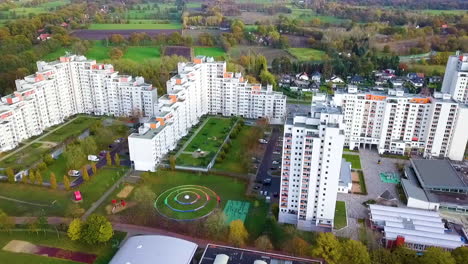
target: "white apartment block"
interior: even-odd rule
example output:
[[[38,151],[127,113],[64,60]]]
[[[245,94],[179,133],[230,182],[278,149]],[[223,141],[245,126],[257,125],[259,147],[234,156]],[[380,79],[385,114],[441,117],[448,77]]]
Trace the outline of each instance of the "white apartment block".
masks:
[[[404,154],[419,154],[425,157],[447,157],[453,160],[462,160],[466,144],[468,139],[467,106],[452,99],[449,94],[435,93],[433,97],[428,97],[410,94],[406,94],[401,90],[389,89],[387,93],[376,91],[360,91],[354,86],[349,86],[347,91],[337,91],[333,99],[335,104],[342,107],[344,116],[345,130],[345,141],[344,145],[352,149],[359,148],[376,148],[379,153]]]
[[[82,56],[68,55],[57,61],[47,63],[42,61],[37,62],[38,71],[34,74],[16,81],[16,92],[0,99],[0,151],[6,151],[14,148],[22,141],[30,137],[41,134],[46,128],[61,123],[70,116],[81,113],[99,115],[122,116],[153,116],[156,110],[157,98],[157,92],[151,85],[144,83],[144,78],[121,75],[114,71],[112,65],[100,64],[93,60],[89,60]]]
[[[258,84],[249,84],[240,73],[226,72],[226,62],[215,62],[212,58],[198,57],[189,63],[178,63],[178,74],[172,77],[167,83],[167,94],[159,98],[157,110],[153,118],[147,119],[137,132],[129,136],[129,143],[130,157],[136,170],[147,171],[155,171],[157,166],[165,155],[176,147],[177,141],[188,133],[191,127],[199,122],[201,116],[208,114],[227,116],[240,116],[246,118],[268,118],[270,123],[283,124],[286,113],[286,97],[281,93],[272,91],[272,86],[263,87]]]
[[[460,55],[458,52],[457,55],[451,56],[449,58],[447,64],[442,87],[442,92],[444,93],[451,94],[454,100],[461,103],[468,103],[468,54]]]
[[[341,167],[343,146],[345,141],[343,115],[340,108],[325,100],[313,103],[310,116],[296,116],[288,120],[284,126],[284,134],[279,207],[279,222],[293,224],[303,230],[314,230],[318,227],[332,228]]]

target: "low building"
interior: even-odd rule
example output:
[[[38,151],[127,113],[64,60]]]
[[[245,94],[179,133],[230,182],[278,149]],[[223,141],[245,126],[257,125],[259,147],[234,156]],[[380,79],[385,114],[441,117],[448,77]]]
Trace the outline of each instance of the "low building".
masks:
[[[317,83],[320,83],[321,81],[322,76],[321,73],[317,72],[314,72],[311,77],[310,80]]]
[[[372,228],[381,231],[383,235],[382,242],[388,248],[392,248],[396,246],[405,246],[413,250],[420,251],[424,251],[429,247],[438,247],[448,250],[452,250],[459,247],[466,246],[466,238],[463,234],[459,234],[455,229],[447,229],[438,212],[408,208],[403,208],[371,204],[369,207],[369,218]]]
[[[465,181],[464,177],[457,171],[448,160],[411,159],[411,166],[406,167],[404,173],[405,178],[401,178],[401,183],[407,199],[407,206],[409,207],[436,211],[440,209],[452,212],[463,213],[468,213],[468,185]]]
[[[341,193],[347,193],[351,192],[352,184],[351,165],[351,163],[346,161],[345,159],[342,159],[341,165],[340,176],[338,184],[338,192]]]
[[[197,248],[197,244],[185,240],[167,236],[153,235],[141,235],[131,237],[125,241],[125,242],[120,248],[112,259],[109,264],[152,264],[156,263],[179,264],[190,264]]]
[[[308,259],[277,254],[258,251],[223,246],[211,244],[208,244],[203,254],[199,263],[202,264],[270,264],[318,264],[326,263],[320,259]]]
[[[359,85],[364,84],[365,80],[362,76],[357,75],[353,75],[355,76],[349,77],[349,83],[356,85]]]
[[[418,77],[414,77],[409,80],[409,83],[413,86],[417,88],[423,87],[424,85],[424,78]]]

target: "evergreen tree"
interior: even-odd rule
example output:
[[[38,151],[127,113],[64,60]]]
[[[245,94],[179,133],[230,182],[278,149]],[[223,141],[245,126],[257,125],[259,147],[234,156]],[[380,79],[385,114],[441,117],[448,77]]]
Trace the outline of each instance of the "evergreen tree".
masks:
[[[50,188],[55,190],[56,188],[57,190],[57,184],[56,175],[52,172],[50,175]]]
[[[70,185],[70,180],[68,176],[66,175],[64,175],[63,180],[63,182],[65,190],[68,190],[66,191],[70,190],[71,186]]]

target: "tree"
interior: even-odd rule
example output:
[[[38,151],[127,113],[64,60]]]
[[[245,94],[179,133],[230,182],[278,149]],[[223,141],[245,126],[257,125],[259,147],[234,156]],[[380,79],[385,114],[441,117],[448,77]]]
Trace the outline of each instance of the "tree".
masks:
[[[122,35],[118,34],[112,34],[109,39],[110,42],[114,44],[118,44],[118,45],[123,43],[125,40],[125,39]]]
[[[90,136],[80,141],[80,145],[84,154],[86,155],[90,155],[95,154],[98,150],[97,144],[94,138]]]
[[[396,256],[392,254],[389,250],[382,248],[380,249],[379,249],[371,251],[371,263],[376,264],[399,264],[400,262]]]
[[[113,234],[113,229],[111,224],[104,216],[98,215],[93,214],[87,219],[82,228],[81,239],[85,242],[91,245],[97,244],[99,243],[106,242],[112,238]]]
[[[123,51],[119,48],[114,47],[114,48],[111,49],[109,53],[110,58],[115,60],[119,59],[124,55]]]
[[[112,166],[112,159],[110,153],[111,152],[107,152],[106,154],[106,158],[107,166]]]
[[[68,237],[73,241],[79,240],[81,238],[81,234],[83,225],[82,221],[78,217],[70,222],[67,232]]]
[[[466,247],[459,247],[452,251],[452,255],[455,260],[456,264],[464,264],[468,258],[468,248]]]
[[[28,183],[28,177],[25,172],[24,174],[23,172],[21,179],[21,183],[26,184]]]
[[[223,211],[217,209],[210,215],[207,218],[203,225],[204,229],[208,235],[212,238],[217,239],[225,237],[226,233],[226,216]]]
[[[86,165],[85,165],[82,170],[82,176],[83,180],[87,182],[87,180],[88,182],[90,178],[88,173],[88,169]]]
[[[37,235],[38,234],[40,229],[39,228],[37,220],[32,219],[28,222],[27,226],[27,230],[28,228],[29,232],[33,233],[34,231]]]
[[[114,156],[114,162],[116,166],[120,166],[120,158],[117,152]]]
[[[66,149],[66,150],[63,154],[66,160],[67,169],[78,169],[83,166],[83,165],[86,161],[86,156],[82,149],[80,145],[75,143],[76,144],[69,144]]]
[[[331,233],[320,233],[317,239],[316,244],[312,251],[313,256],[319,257],[324,259],[328,264],[336,264],[340,263],[341,255],[341,247],[340,243],[335,236]]]
[[[238,247],[244,246],[249,235],[242,221],[243,220],[238,219],[231,222],[229,226],[229,230],[228,241]]]
[[[65,190],[68,190],[66,191],[70,190],[71,186],[70,185],[70,180],[68,176],[66,175],[64,175],[63,180],[63,182]]]
[[[296,235],[294,235],[294,237],[288,241],[286,243],[285,248],[286,250],[294,255],[298,256],[302,256],[306,255],[308,250],[310,250],[310,246],[308,242],[301,238]]]
[[[44,234],[49,227],[48,220],[48,219],[45,215],[41,214],[36,220],[39,231],[40,230],[44,231]]]
[[[57,190],[57,184],[56,175],[52,172],[50,175],[50,188],[55,190],[56,188]]]
[[[15,182],[15,176],[14,172],[12,168],[7,168],[5,171],[8,178],[8,182],[13,183]]]
[[[452,257],[451,253],[440,248],[432,247],[430,247],[425,251],[423,255],[420,259],[421,261],[419,262],[426,264],[456,264],[456,260]],[[467,258],[466,260],[465,258],[465,264],[466,262]]]
[[[268,236],[267,235],[263,235],[259,237],[255,240],[255,247],[260,250],[265,251],[274,249],[273,248],[273,246]]]
[[[274,75],[272,74],[267,70],[263,70],[262,72],[261,70],[260,76],[259,76],[262,83],[263,84],[270,84],[276,87],[276,80]]]
[[[171,170],[175,170],[176,164],[176,159],[175,155],[171,155],[169,158],[170,166]]]
[[[36,180],[36,184],[42,186],[43,184],[43,179],[40,171],[38,170],[37,169],[35,176]]]
[[[93,174],[94,175],[96,175],[97,172],[97,168],[95,163],[92,163],[91,166]]]
[[[369,254],[366,247],[359,241],[351,240],[347,240],[342,244],[342,248],[341,263],[365,264],[369,264],[371,263]]]
[[[10,218],[5,212],[0,209],[0,230],[5,231],[6,231],[10,232],[13,227],[14,227],[14,223],[13,219]]]

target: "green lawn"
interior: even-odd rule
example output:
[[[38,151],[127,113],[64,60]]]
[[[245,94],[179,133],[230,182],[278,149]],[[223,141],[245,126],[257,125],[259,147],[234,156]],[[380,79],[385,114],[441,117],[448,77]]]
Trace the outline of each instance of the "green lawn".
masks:
[[[127,50],[124,55],[123,58],[130,59],[136,61],[143,61],[147,59],[161,58],[160,57],[160,48],[156,46],[131,46],[127,48]]]
[[[462,15],[467,13],[468,11],[468,10],[440,10],[428,9],[424,9],[426,10],[421,10],[422,13],[433,15],[440,15],[444,14],[451,15]]]
[[[86,56],[89,59],[93,59],[99,61],[105,60],[106,59],[110,59],[109,55],[110,47],[105,46],[101,41],[94,41],[93,44],[93,46],[87,51]]]
[[[61,47],[55,51],[44,56],[40,59],[47,61],[52,61],[56,60],[60,57],[65,55],[66,49],[63,47]]]
[[[62,182],[63,180],[63,176],[67,174],[66,165],[66,161],[65,157],[62,153],[51,165],[49,165],[47,169],[41,173],[42,176],[44,181],[50,181],[50,174],[53,172],[56,176],[57,182]]]
[[[70,1],[66,0],[59,0],[55,1],[52,1],[43,3],[35,7],[19,7],[11,9],[7,11],[0,11],[0,14],[2,14],[4,18],[10,18],[14,12],[17,18],[30,16],[28,15],[31,14],[35,14],[35,15],[43,13],[47,13],[59,7],[64,6],[70,3]]]
[[[12,240],[18,240],[27,241],[35,244],[53,247],[80,252],[88,253],[97,255],[98,257],[93,264],[104,264],[109,262],[117,250],[112,247],[112,243],[108,243],[90,246],[82,243],[70,240],[65,233],[59,233],[59,238],[56,231],[40,232],[39,234],[22,231],[15,231],[10,233],[5,232],[1,232],[0,239],[0,248],[3,248],[6,244]],[[29,254],[8,252],[0,249],[0,263],[10,264],[32,264],[78,264],[79,262],[70,261]],[[122,241],[126,233],[116,232],[111,240]]]
[[[251,126],[243,126],[241,130],[235,139],[231,140],[232,145],[224,160],[220,163],[216,162],[214,168],[225,171],[239,173],[246,173],[247,169],[242,164],[242,159],[245,154],[246,156],[246,147],[243,143],[246,136],[252,132],[255,128]]]
[[[27,184],[16,184],[0,183],[0,195],[23,201],[48,206],[38,206],[0,199],[0,208],[10,215],[17,216],[35,216],[43,212],[48,216],[65,216],[68,207],[73,203],[72,198],[72,191],[79,190],[82,194],[83,198],[83,202],[79,204],[81,208],[88,209],[92,203],[99,199],[106,190],[116,182],[119,178],[123,176],[128,168],[123,167],[119,168],[114,167],[110,168],[105,167],[99,170],[96,176],[92,176],[89,182],[81,185],[77,188],[70,191],[52,190],[48,188]]]
[[[326,55],[324,51],[319,50],[310,48],[289,48],[288,51],[295,57],[299,60],[302,61],[311,61],[309,60],[315,61],[319,61],[324,59],[325,55]]]
[[[61,142],[70,137],[78,136],[79,135],[93,124],[99,120],[101,120],[99,118],[87,117],[81,116],[76,119],[70,123],[61,128],[45,137],[45,138],[41,139],[42,141]]]
[[[226,54],[226,53],[222,48],[218,47],[195,47],[194,50],[195,56],[201,55],[213,57],[218,57],[225,56]]]
[[[360,158],[359,155],[347,154],[343,154],[342,156],[346,161],[351,162],[353,170],[354,169],[362,169],[361,164]]]
[[[346,206],[346,205],[344,201],[336,201],[335,215],[334,220],[334,228],[336,229],[340,229],[347,226]]]
[[[408,72],[421,72],[426,74],[427,75],[431,75],[435,72],[434,71],[438,72],[438,75],[443,75],[445,71],[446,67],[445,65],[432,65],[412,64],[408,64]]]
[[[158,29],[181,29],[182,25],[179,23],[156,24],[144,23],[137,23],[133,24],[91,24],[90,28],[88,29],[95,30],[124,30],[143,29],[147,30]]]
[[[231,119],[218,117],[210,117],[208,120],[195,137],[191,141],[186,147],[186,148],[182,150],[182,154],[177,158],[177,165],[194,166],[205,166],[209,163],[216,153],[221,146],[230,130],[232,125]],[[192,156],[192,152],[196,151],[199,149],[206,152],[206,156],[197,158]]]
[[[350,21],[350,20],[338,18],[338,17],[322,15],[318,15],[313,11],[310,9],[303,9],[292,6],[290,6],[292,12],[291,14],[287,14],[288,17],[302,21],[306,23],[309,23],[312,19],[316,18],[319,19],[322,23],[326,23],[335,24],[335,25],[340,24],[344,22]]]
[[[41,159],[44,154],[50,151],[50,146],[40,143],[34,143],[19,152],[1,161],[0,162],[0,168],[6,168],[10,167],[16,170],[19,170],[30,166],[40,159]]]

